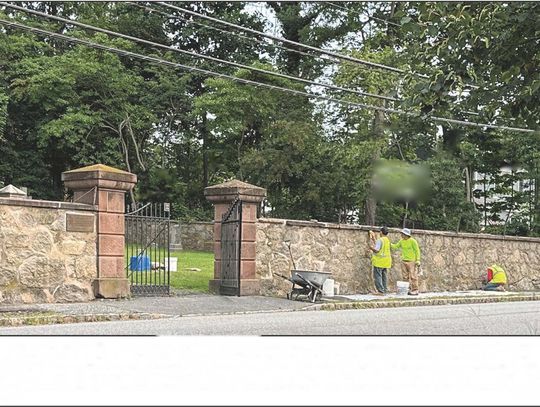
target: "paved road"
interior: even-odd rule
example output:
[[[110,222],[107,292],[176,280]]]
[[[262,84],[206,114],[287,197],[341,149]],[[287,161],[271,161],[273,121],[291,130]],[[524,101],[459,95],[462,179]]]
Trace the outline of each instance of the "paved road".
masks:
[[[279,312],[235,315],[179,317],[154,320],[107,322],[0,328],[0,335],[194,335],[540,335],[540,301],[525,302],[392,308],[363,310]]]

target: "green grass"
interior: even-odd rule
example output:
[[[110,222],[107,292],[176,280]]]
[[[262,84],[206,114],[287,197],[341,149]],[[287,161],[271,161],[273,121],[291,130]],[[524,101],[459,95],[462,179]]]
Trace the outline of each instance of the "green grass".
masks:
[[[174,289],[201,292],[209,292],[208,282],[212,279],[214,274],[214,256],[213,252],[192,251],[170,251],[170,257],[178,257],[177,272],[170,271],[170,284]],[[156,281],[156,277],[157,273],[151,271],[145,272],[138,272],[134,271],[133,273],[137,273],[137,278],[141,281]],[[126,257],[136,255],[135,251],[129,244],[126,248]],[[153,262],[158,260],[155,250],[149,249],[148,254]],[[188,269],[199,269],[199,271]],[[160,275],[163,276],[163,270]],[[161,256],[164,256],[162,251]]]
[[[178,261],[177,272],[170,272],[171,286],[178,289],[183,289],[204,292],[209,292],[209,280],[213,278],[214,272],[214,252],[188,251],[179,251],[177,252],[171,252],[171,257],[177,257]],[[200,271],[192,271],[186,270],[193,268],[200,269]]]

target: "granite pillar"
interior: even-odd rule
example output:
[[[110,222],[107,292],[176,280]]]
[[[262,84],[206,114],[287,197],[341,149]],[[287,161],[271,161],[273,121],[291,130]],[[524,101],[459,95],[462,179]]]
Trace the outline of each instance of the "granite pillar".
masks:
[[[266,195],[266,190],[262,188],[237,180],[232,180],[221,184],[205,188],[204,194],[208,200],[214,204],[214,279],[209,282],[210,292],[219,293],[221,278],[221,222],[223,214],[227,212],[231,204],[238,198],[242,201],[241,256],[240,263],[240,295],[260,295],[260,281],[256,274],[255,260],[256,252],[256,232],[257,210],[260,204]]]
[[[62,173],[62,179],[66,187],[74,191],[74,202],[92,204],[98,206],[97,233],[97,262],[98,276],[93,285],[95,296],[99,298],[124,298],[130,296],[130,286],[125,269],[125,193],[131,190],[137,182],[137,178],[134,174],[101,164],[98,164],[69,171]]]

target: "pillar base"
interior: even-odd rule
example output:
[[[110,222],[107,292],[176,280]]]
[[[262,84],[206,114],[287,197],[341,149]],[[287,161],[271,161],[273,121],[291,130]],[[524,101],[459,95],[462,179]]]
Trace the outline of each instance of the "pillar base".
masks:
[[[130,297],[130,281],[126,278],[100,278],[93,281],[94,294],[96,298],[117,299],[120,298],[126,298]]]
[[[241,296],[255,296],[260,295],[261,289],[261,283],[259,279],[243,279],[245,280],[241,280],[240,288],[241,294]]]
[[[240,283],[240,296],[255,296],[260,295],[261,289],[260,279],[243,279]],[[220,295],[220,286],[221,280],[217,279],[213,279],[209,281],[209,291],[213,294]]]
[[[217,279],[213,279],[209,281],[209,292],[212,294],[219,295],[219,289],[221,280]]]

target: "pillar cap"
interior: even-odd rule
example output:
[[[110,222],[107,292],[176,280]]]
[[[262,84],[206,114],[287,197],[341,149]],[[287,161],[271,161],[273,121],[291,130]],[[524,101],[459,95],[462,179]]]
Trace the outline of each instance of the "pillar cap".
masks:
[[[136,175],[116,168],[101,164],[97,164],[68,171],[62,173],[61,178],[67,188],[75,190],[87,189],[94,187],[98,187],[126,191],[131,190],[138,180]]]
[[[23,199],[27,198],[27,193],[24,191],[16,187],[11,184],[10,184],[5,187],[0,189],[0,198],[19,198]]]
[[[219,184],[207,187],[204,190],[204,194],[207,200],[214,202],[233,202],[237,197],[242,200],[248,202],[261,202],[266,196],[266,189],[254,185],[235,179]]]

